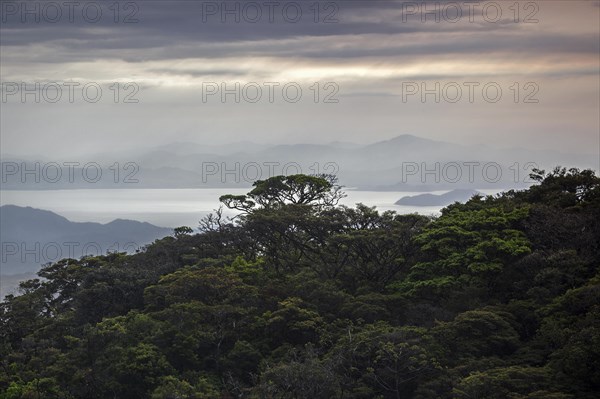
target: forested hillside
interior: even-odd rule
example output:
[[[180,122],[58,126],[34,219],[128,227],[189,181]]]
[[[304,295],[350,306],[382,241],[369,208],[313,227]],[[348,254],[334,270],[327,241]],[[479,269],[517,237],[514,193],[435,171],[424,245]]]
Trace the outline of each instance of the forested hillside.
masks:
[[[438,218],[383,212],[361,205],[351,208],[336,205],[342,193],[333,176],[289,176],[257,181],[248,196],[223,196],[223,205],[242,211],[233,221],[218,212],[202,220],[200,235],[183,227],[134,255],[119,254],[61,261],[43,268],[38,274],[44,279],[21,283],[22,295],[7,297],[0,307],[0,398],[311,398],[380,398],[597,399],[600,387],[600,179],[592,171],[556,169],[552,172],[534,171],[537,184],[525,191],[510,191],[496,197],[475,197],[466,203],[447,206]]]

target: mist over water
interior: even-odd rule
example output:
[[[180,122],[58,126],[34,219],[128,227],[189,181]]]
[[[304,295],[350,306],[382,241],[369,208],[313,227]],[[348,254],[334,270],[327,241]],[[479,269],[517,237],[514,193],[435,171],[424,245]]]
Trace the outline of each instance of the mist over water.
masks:
[[[175,227],[185,225],[195,228],[201,218],[220,206],[218,199],[221,195],[228,194],[244,195],[250,189],[228,189],[135,189],[105,190],[101,189],[24,191],[11,190],[1,192],[2,205],[26,206],[49,210],[76,222],[94,222],[107,223],[115,219],[129,219],[141,221],[164,227]],[[425,215],[437,215],[442,206],[405,206],[393,204],[402,197],[423,194],[422,192],[383,192],[346,190],[347,197],[341,200],[342,205],[353,206],[358,202],[370,206],[376,206],[379,211],[393,210],[399,213],[417,213]],[[502,190],[479,190],[487,194],[494,194]],[[225,215],[234,216],[235,212],[226,210]],[[431,192],[435,194],[444,194],[446,190]]]

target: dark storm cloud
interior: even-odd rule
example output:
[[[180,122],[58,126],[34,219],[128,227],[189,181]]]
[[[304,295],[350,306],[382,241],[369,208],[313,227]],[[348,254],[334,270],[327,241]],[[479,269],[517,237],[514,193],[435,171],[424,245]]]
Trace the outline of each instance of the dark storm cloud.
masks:
[[[470,23],[465,15],[459,23],[420,23],[420,15],[410,15],[403,23],[402,2],[384,1],[367,2],[355,1],[321,2],[321,8],[330,3],[338,4],[332,18],[338,19],[336,23],[314,23],[314,2],[302,2],[303,17],[296,23],[289,22],[276,13],[271,24],[265,14],[259,23],[245,22],[243,16],[237,24],[231,15],[227,16],[227,23],[221,23],[221,15],[205,15],[207,2],[180,1],[176,2],[152,1],[137,1],[139,8],[132,17],[140,21],[135,23],[114,23],[113,16],[103,3],[104,16],[96,23],[88,23],[80,16],[71,23],[65,15],[58,23],[34,23],[30,15],[28,23],[21,23],[18,15],[3,15],[0,40],[7,56],[9,51],[18,59],[21,51],[28,46],[42,46],[54,50],[36,59],[35,54],[27,54],[29,62],[41,61],[58,63],[99,59],[120,59],[129,62],[168,59],[236,57],[258,56],[327,59],[372,58],[428,56],[438,57],[471,54],[488,54],[510,52],[521,56],[565,54],[597,54],[599,50],[598,37],[589,34],[547,33],[530,33],[517,38],[518,33],[527,28],[527,24],[515,24],[506,19],[496,23],[488,23],[480,19]],[[372,42],[368,43],[359,40],[372,36]],[[319,19],[324,19],[327,13],[322,10]],[[121,10],[120,20],[128,13]],[[221,7],[223,2],[214,3]]]
[[[385,1],[370,2],[352,1],[320,2],[324,4],[337,4],[335,12],[331,18],[338,22],[323,23],[329,12],[321,11],[318,23],[314,22],[314,2],[296,2],[302,5],[302,17],[296,22],[290,22],[275,12],[272,24],[266,15],[257,23],[246,22],[243,17],[236,23],[233,16],[225,16],[226,22],[222,24],[220,15],[204,16],[202,4],[213,2],[192,1],[176,2],[150,1],[138,2],[139,8],[134,17],[139,22],[129,23],[114,23],[112,11],[108,13],[104,2],[104,16],[94,23],[87,22],[76,13],[71,23],[65,14],[57,23],[43,22],[35,23],[32,16],[26,16],[28,22],[22,24],[19,11],[4,15],[1,27],[3,35],[0,39],[5,46],[15,46],[76,39],[92,49],[104,49],[146,48],[180,44],[188,42],[205,42],[214,43],[243,42],[276,39],[280,40],[299,37],[319,37],[374,34],[388,35],[424,32],[443,32],[450,33],[479,31],[488,32],[500,30],[512,21],[505,19],[496,23],[484,23],[480,20],[473,23],[420,23],[419,15],[410,15],[403,23],[401,2]],[[125,14],[122,10],[119,19],[123,19]],[[7,2],[19,5],[24,2]],[[461,21],[469,20],[465,16]],[[292,3],[284,1],[280,4]]]
[[[357,2],[335,2],[340,5],[335,14],[335,23],[315,23],[308,7],[313,3],[302,3],[302,16],[298,22],[290,22],[277,13],[271,23],[266,15],[256,23],[247,22],[243,17],[237,24],[232,16],[226,16],[226,23],[221,22],[221,15],[204,16],[203,5],[210,2],[195,1],[173,2],[151,1],[138,2],[139,10],[135,14],[136,23],[113,23],[112,14],[107,15],[92,24],[79,17],[70,22],[65,16],[57,23],[35,23],[30,15],[27,23],[21,23],[20,12],[4,16],[2,23],[3,35],[2,40],[4,45],[22,45],[67,39],[94,40],[99,38],[90,29],[110,28],[112,32],[103,34],[119,38],[115,48],[124,48],[117,44],[135,41],[138,47],[161,45],[175,41],[224,42],[261,40],[274,38],[281,39],[302,36],[323,36],[353,34],[377,33],[388,34],[426,30],[422,27],[380,20],[369,22],[354,18],[366,14],[379,13],[388,8],[380,3],[376,9],[358,12]],[[139,44],[138,39],[146,36],[152,39]],[[18,4],[23,2],[8,2]]]

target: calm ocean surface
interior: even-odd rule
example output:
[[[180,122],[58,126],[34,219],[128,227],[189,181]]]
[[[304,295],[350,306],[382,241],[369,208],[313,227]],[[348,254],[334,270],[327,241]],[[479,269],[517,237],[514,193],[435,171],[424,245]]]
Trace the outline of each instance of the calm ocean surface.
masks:
[[[105,189],[24,191],[0,190],[0,205],[28,206],[52,211],[72,221],[106,223],[118,218],[142,221],[165,227],[174,227],[185,225],[196,228],[199,219],[219,207],[218,197],[225,194],[246,194],[250,189]],[[396,201],[404,196],[422,194],[414,192],[389,192],[355,191],[347,190],[347,197],[342,200],[343,205],[353,206],[357,203],[361,202],[369,206],[376,206],[379,211],[393,210],[399,213],[418,213],[426,215],[439,214],[440,207],[419,207],[393,205]],[[479,190],[489,195],[497,191]],[[433,194],[441,194],[447,191],[434,191]]]

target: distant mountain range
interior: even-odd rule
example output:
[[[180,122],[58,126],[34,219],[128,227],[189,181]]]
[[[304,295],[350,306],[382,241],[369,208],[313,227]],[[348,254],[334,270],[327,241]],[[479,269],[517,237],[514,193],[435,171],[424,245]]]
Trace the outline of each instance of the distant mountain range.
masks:
[[[73,222],[53,212],[27,207],[20,207],[12,205],[0,206],[0,233],[2,249],[2,257],[0,268],[0,275],[11,275],[36,272],[42,264],[68,257],[79,258],[84,255],[104,254],[108,251],[133,252],[140,247],[172,233],[171,229],[137,221],[118,219],[106,224],[86,222],[86,223]]]
[[[2,190],[19,190],[93,188],[194,188],[249,187],[255,180],[281,174],[306,173],[331,173],[337,175],[344,186],[375,191],[430,191],[434,190],[516,188],[528,186],[527,177],[533,167],[548,169],[558,165],[597,168],[597,156],[589,154],[572,154],[516,148],[499,150],[477,145],[462,145],[427,139],[406,134],[387,140],[365,145],[342,142],[334,142],[327,144],[298,144],[269,146],[246,141],[218,146],[193,143],[173,143],[155,149],[134,154],[116,151],[110,154],[99,154],[91,160],[82,161],[70,171],[74,181],[69,181],[69,171],[65,167],[59,180],[53,167],[43,170],[44,160],[27,160],[3,157],[2,161],[11,163],[8,174],[3,172]],[[34,168],[36,162],[40,162],[40,178],[37,182],[31,174],[22,177],[19,171]],[[93,162],[97,165],[83,167],[86,162]],[[101,178],[95,179],[99,166]]]
[[[446,193],[437,195],[429,193],[420,194],[415,196],[406,196],[400,199],[395,203],[396,205],[419,206],[438,206],[442,207],[458,202],[464,203],[479,192],[471,190],[453,190]]]

